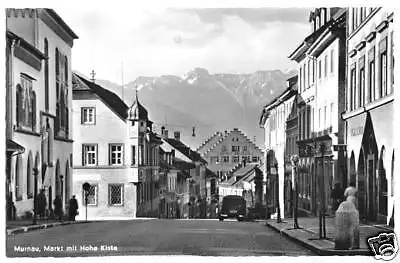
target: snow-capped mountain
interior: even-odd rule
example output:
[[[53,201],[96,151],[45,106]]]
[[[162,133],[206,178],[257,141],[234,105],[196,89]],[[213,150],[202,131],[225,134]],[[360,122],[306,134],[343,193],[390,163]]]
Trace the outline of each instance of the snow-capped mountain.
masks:
[[[121,86],[105,81],[97,80],[98,83],[120,95],[128,105],[132,104],[135,95],[135,91],[137,87],[140,99],[148,110],[156,129],[164,125],[171,131],[180,130],[182,139],[190,145],[196,147],[211,134],[218,130],[229,130],[235,127],[242,129],[250,138],[257,137],[257,143],[261,146],[264,137],[263,132],[258,123],[262,107],[286,89],[286,80],[295,73],[292,69],[284,73],[279,70],[258,71],[251,74],[211,74],[204,68],[195,68],[182,76],[166,75],[155,77],[140,77],[133,81],[126,84],[123,93]],[[196,131],[195,137],[191,136],[193,126]]]

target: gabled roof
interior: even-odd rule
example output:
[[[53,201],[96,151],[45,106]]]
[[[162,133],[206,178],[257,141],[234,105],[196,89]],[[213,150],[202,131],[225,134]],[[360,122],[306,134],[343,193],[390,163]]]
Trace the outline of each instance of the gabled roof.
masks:
[[[128,106],[114,93],[110,91],[91,81],[90,81],[74,72],[72,75],[74,84],[73,87],[73,92],[85,91],[89,90],[96,94],[104,103],[108,106],[122,119],[126,119],[128,115]]]
[[[240,176],[242,177],[246,175],[256,168],[258,165],[258,163],[250,163],[245,166],[241,168],[233,173],[233,176]]]
[[[188,158],[194,162],[208,163],[203,159],[199,153],[193,150],[189,147],[185,145],[182,141],[174,139],[175,138],[164,138],[165,141],[180,152]]]

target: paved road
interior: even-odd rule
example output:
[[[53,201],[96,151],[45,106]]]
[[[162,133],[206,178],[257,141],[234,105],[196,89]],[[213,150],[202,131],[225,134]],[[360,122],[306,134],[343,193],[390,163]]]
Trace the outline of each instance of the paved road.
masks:
[[[300,255],[313,255],[311,252],[296,244],[270,229],[260,222],[244,222],[228,221],[220,222],[216,220],[133,220],[131,221],[108,221],[84,224],[79,224],[63,226],[20,234],[7,237],[7,256],[17,257],[24,256],[34,257],[41,256],[61,257],[66,256],[90,256],[113,255],[191,255],[214,256],[240,256],[285,255],[289,256]],[[23,250],[38,250],[36,251],[23,252]]]

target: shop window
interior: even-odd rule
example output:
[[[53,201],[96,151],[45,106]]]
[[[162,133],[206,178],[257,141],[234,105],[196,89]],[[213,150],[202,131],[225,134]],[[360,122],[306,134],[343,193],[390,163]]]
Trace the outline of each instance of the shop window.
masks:
[[[108,188],[109,201],[109,205],[112,206],[119,206],[123,205],[123,185],[121,184],[110,184]]]
[[[87,205],[90,206],[97,206],[98,194],[98,185],[94,184],[91,184],[88,192],[87,199]],[[86,205],[85,200],[85,192],[82,188],[82,196],[83,204]]]

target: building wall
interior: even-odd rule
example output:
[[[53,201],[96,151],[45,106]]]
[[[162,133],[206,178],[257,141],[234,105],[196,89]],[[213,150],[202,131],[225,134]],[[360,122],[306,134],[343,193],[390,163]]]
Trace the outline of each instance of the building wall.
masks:
[[[393,20],[393,11],[385,8],[365,8],[366,16],[361,19],[360,8],[349,8],[348,35],[348,59],[347,72],[348,76],[347,87],[346,113],[344,116],[346,120],[347,134],[348,181],[356,179],[357,187],[361,187],[360,178],[368,175],[367,158],[368,152],[362,151],[366,146],[362,139],[364,134],[369,135],[373,132],[376,143],[376,149],[372,151],[374,161],[373,192],[366,190],[369,195],[374,195],[374,202],[370,202],[377,216],[374,220],[383,221],[389,224],[394,205],[394,150],[392,129],[394,117],[393,106],[394,91],[393,38],[394,27]],[[387,92],[379,97],[380,77],[380,67],[382,50],[387,53]],[[386,189],[387,207],[387,216],[381,216],[378,210],[383,203],[381,193],[382,189]],[[375,77],[372,101],[370,101],[369,92],[370,84],[369,77],[373,71]],[[351,71],[355,67],[355,92],[352,91]],[[363,66],[365,70],[365,76],[364,83],[360,78],[360,70]],[[366,126],[370,118],[373,130],[368,130]],[[376,67],[371,71],[369,65],[373,59]],[[386,48],[382,49],[382,41],[387,38]],[[351,107],[352,92],[355,104]],[[366,179],[365,188],[370,184],[370,180]],[[364,84],[364,89],[359,88],[362,83]],[[365,56],[364,64],[360,59]],[[386,180],[382,180],[381,171]],[[358,103],[361,96],[362,104]],[[375,53],[370,52],[375,48]]]
[[[26,211],[33,211],[33,198],[28,198],[27,192],[28,156],[31,151],[33,160],[39,170],[38,189],[46,188],[46,194],[49,199],[49,187],[52,186],[51,192],[52,200],[48,200],[48,204],[47,208],[52,208],[52,202],[56,195],[56,168],[58,163],[58,174],[63,176],[62,190],[63,208],[66,209],[66,204],[71,195],[71,174],[72,136],[71,115],[69,115],[69,128],[70,132],[67,138],[60,139],[52,138],[53,142],[53,161],[48,167],[46,171],[46,176],[42,182],[41,174],[42,161],[41,138],[40,133],[42,129],[46,124],[46,119],[49,119],[50,126],[54,131],[53,120],[53,115],[55,115],[55,107],[56,103],[55,88],[55,52],[49,52],[49,90],[55,92],[49,96],[50,110],[47,115],[42,112],[45,112],[44,75],[44,60],[42,63],[40,71],[38,71],[17,58],[13,57],[13,62],[11,86],[12,119],[11,120],[13,126],[17,124],[16,103],[16,87],[20,80],[20,74],[24,73],[34,78],[33,85],[33,89],[36,94],[36,125],[34,133],[22,133],[15,130],[13,133],[13,140],[25,147],[25,153],[18,157],[13,157],[11,167],[12,176],[11,181],[11,188],[15,189],[15,171],[16,159],[19,157],[22,163],[20,167],[22,171],[22,184],[23,192],[21,201],[16,201],[15,192],[13,189],[13,198],[18,217],[24,215]],[[63,40],[59,37],[37,17],[37,8],[36,9],[7,11],[7,29],[21,37],[39,50],[44,54],[43,39],[48,38],[49,46],[57,46],[68,59],[68,91],[69,95],[67,103],[69,109],[71,109],[72,102],[71,61],[71,47]],[[31,185],[35,182],[31,173]],[[22,18],[22,11],[26,16]],[[32,169],[35,164],[31,164]]]
[[[208,163],[208,168],[215,173],[220,172],[226,173],[242,162],[243,156],[250,156],[250,162],[252,162],[252,157],[258,157],[258,161],[263,159],[263,154],[261,150],[255,146],[253,142],[245,136],[242,132],[237,129],[235,129],[229,133],[225,135],[225,139],[203,155]],[[240,146],[240,151],[237,155],[232,152],[232,146]],[[238,156],[239,158],[238,162],[233,162],[233,156]],[[228,162],[224,162],[223,159],[224,156],[230,157]],[[247,151],[243,151],[243,146],[247,146]],[[217,155],[219,159],[217,163],[216,159]]]

